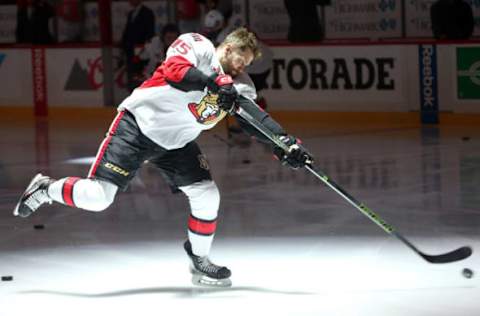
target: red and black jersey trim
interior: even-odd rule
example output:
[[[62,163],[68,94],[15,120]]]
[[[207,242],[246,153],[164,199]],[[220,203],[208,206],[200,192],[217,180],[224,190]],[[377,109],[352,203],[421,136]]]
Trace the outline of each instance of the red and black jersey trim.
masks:
[[[62,197],[65,204],[69,206],[75,207],[75,205],[73,197],[73,190],[75,183],[81,179],[82,178],[76,177],[68,177],[64,182],[62,188]]]
[[[172,56],[163,62],[155,71],[151,78],[142,83],[141,88],[148,88],[153,87],[164,86],[168,84],[168,82],[181,82],[187,71],[193,66],[192,63],[185,58],[180,56]]]
[[[214,234],[216,230],[217,221],[216,217],[214,220],[205,220],[199,219],[195,217],[191,214],[188,221],[188,228],[190,232],[201,235],[205,236],[209,236]]]
[[[169,85],[179,90],[188,92],[194,90],[200,91],[204,89],[209,80],[209,77],[199,70],[187,59],[181,56],[172,56],[162,63],[156,70],[152,77],[143,83],[140,88],[148,88]]]

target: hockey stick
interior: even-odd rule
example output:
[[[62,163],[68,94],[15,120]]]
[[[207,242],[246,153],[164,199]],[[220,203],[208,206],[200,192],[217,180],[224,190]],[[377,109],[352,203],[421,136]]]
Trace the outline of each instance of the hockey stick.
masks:
[[[473,252],[471,247],[467,246],[462,247],[444,254],[434,255],[429,255],[422,252],[408,240],[364,204],[360,202],[344,190],[337,184],[329,178],[326,174],[319,170],[314,168],[311,164],[308,164],[304,167],[329,187],[339,194],[343,198],[386,232],[389,234],[394,236],[425,260],[431,263],[448,263],[462,260],[470,256]],[[269,139],[276,145],[286,152],[290,151],[289,150],[288,146],[281,141],[278,136],[273,133],[260,122],[253,117],[242,108],[238,108],[237,113],[240,116]]]

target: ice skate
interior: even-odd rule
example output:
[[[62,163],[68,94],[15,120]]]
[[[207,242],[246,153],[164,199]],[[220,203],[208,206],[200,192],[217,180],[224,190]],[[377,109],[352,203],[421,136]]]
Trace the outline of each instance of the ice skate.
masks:
[[[192,251],[190,242],[187,240],[184,244],[184,248],[191,260],[190,271],[192,275],[192,284],[201,286],[222,287],[229,287],[233,284],[229,278],[231,276],[231,272],[228,268],[224,267],[218,266],[210,262],[209,258],[206,256],[202,257],[194,255]]]
[[[47,193],[47,188],[50,183],[54,181],[49,176],[44,176],[40,173],[33,178],[25,191],[22,195],[17,204],[13,212],[13,215],[23,217],[27,217],[37,210],[42,204],[47,203],[51,204],[52,200]]]

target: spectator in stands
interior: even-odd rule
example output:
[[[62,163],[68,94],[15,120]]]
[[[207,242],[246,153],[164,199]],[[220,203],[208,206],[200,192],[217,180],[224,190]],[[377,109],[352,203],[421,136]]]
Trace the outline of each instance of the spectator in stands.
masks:
[[[474,19],[472,9],[469,3],[463,0],[438,0],[430,7],[430,13],[433,36],[437,39],[467,39],[472,36],[474,28]]]
[[[201,23],[202,9],[199,0],[176,0],[176,16],[179,29],[181,33],[196,32],[200,32]]]
[[[215,46],[222,42],[226,35],[222,34],[226,27],[225,20],[223,15],[220,11],[215,9],[212,9],[206,13],[203,20],[203,28],[201,32],[204,36],[211,40]]]
[[[159,61],[164,61],[168,47],[177,39],[180,34],[179,27],[175,24],[166,24],[162,29],[160,37],[162,47],[160,48],[162,49],[161,60]]]
[[[232,0],[216,0],[217,3],[215,9],[219,10],[223,15],[226,23],[228,23],[229,20],[232,15],[233,11],[233,5]]]
[[[45,0],[19,0],[18,4],[17,17],[16,39],[18,43],[49,44],[54,43],[54,38],[50,31],[50,19],[55,16],[54,8]]]
[[[217,6],[218,0],[208,0],[202,1],[200,0],[200,3],[205,7],[204,11],[207,12],[214,9],[217,9]]]
[[[156,69],[161,63],[165,58],[167,49],[177,38],[180,34],[177,24],[166,24],[162,29],[160,36],[154,36],[151,41],[146,44],[144,48],[139,55],[140,59],[146,63],[144,72],[147,77],[150,77]]]
[[[241,16],[230,13],[230,18],[227,19],[223,12],[219,9],[212,9],[206,13],[204,17],[203,22],[202,34],[211,40],[214,44],[222,42],[226,37],[229,33],[238,28],[244,26],[244,22]]]
[[[284,0],[284,4],[288,14],[290,21],[288,32],[288,40],[292,42],[302,42],[319,41],[323,39],[323,33],[317,9],[317,5],[328,1],[308,0]]]
[[[143,45],[153,37],[155,33],[155,17],[153,11],[149,8],[143,5],[142,0],[129,0],[132,9],[128,14],[127,22],[121,38],[121,45],[125,56],[127,80],[127,85],[129,90],[132,91],[143,81],[143,69],[144,65],[138,62],[139,60],[135,56],[135,47]]]
[[[84,0],[59,0],[57,6],[58,34],[58,42],[80,42],[83,40],[84,18],[85,20],[84,5]]]
[[[205,12],[203,19],[205,18],[205,14],[212,10],[218,10],[223,16],[225,23],[227,24],[229,19],[232,15],[233,11],[233,5],[232,0],[206,0],[204,1],[206,2],[202,3],[204,7],[203,11]]]

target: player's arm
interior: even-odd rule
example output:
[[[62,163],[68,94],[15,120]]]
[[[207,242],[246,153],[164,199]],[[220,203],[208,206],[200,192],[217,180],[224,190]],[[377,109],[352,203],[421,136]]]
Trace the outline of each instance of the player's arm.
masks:
[[[228,75],[215,73],[209,76],[205,74],[192,65],[186,65],[186,63],[171,58],[167,67],[172,67],[171,75],[170,77],[166,76],[166,81],[173,87],[183,91],[204,90],[206,86],[210,92],[218,95],[217,104],[221,109],[232,115],[233,115],[235,108],[235,104],[238,94],[233,84],[233,79]]]
[[[209,41],[199,34],[189,33],[181,36],[170,46],[167,52],[167,58],[161,66],[165,80],[168,84],[175,88],[185,92],[192,91],[203,91],[207,86],[208,90],[218,95],[217,103],[220,108],[230,113],[233,113],[234,103],[237,97],[237,93],[234,87],[232,78],[228,75],[215,73],[207,75],[196,67],[202,62],[209,61],[214,53],[214,47]]]
[[[165,79],[169,85],[184,92],[193,91],[202,91],[207,87],[212,90],[219,91],[222,81],[226,75],[220,75],[216,73],[209,76],[196,68],[194,64],[184,57],[180,56],[171,56],[165,60],[163,66]]]
[[[313,162],[313,156],[301,145],[301,141],[295,137],[287,133],[280,124],[273,119],[268,113],[264,111],[256,104],[252,100],[240,95],[237,99],[236,106],[241,108],[252,116],[256,120],[279,137],[281,141],[285,143],[289,148],[288,152],[284,151],[241,117],[238,114],[234,116],[243,130],[261,142],[272,146],[274,155],[285,165],[292,167],[293,169],[297,169]]]
[[[287,134],[280,124],[275,121],[271,116],[250,99],[240,95],[237,99],[236,107],[240,107],[261,123],[271,131],[278,135],[285,135]],[[259,141],[263,143],[273,145],[273,143],[266,137],[254,127],[236,113],[235,117],[239,124],[242,129],[247,133]]]
[[[215,94],[218,94],[217,103],[220,108],[230,114],[233,114],[235,107],[235,101],[238,95],[233,83],[233,79],[228,75],[215,73],[209,76],[205,74],[192,65],[188,66],[181,62],[173,61],[170,66],[178,71],[171,71],[177,74],[176,76],[166,77],[166,81],[172,86],[182,91],[203,90],[207,87],[209,91]]]

